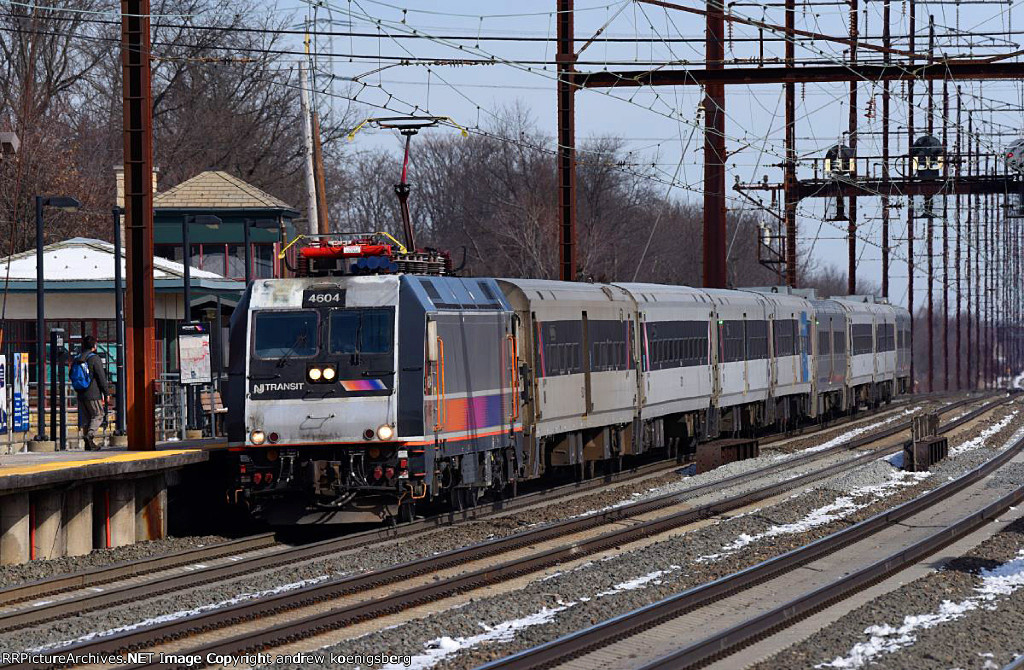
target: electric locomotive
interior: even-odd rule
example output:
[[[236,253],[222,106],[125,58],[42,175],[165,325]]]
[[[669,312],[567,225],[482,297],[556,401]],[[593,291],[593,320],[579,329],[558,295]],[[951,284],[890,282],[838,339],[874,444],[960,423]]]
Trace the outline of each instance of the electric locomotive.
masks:
[[[414,502],[447,494],[455,504],[472,503],[484,488],[505,486],[515,475],[517,434],[522,430],[515,398],[517,377],[513,313],[494,279],[465,279],[444,275],[446,259],[437,253],[411,254],[398,244],[383,244],[369,236],[336,243],[317,241],[299,251],[310,276],[253,281],[234,315],[230,337],[229,440],[238,451],[235,494],[256,516],[276,525],[366,522],[410,515]],[[435,274],[392,274],[402,263],[435,268]],[[372,264],[378,273],[338,275],[341,269],[359,273]]]

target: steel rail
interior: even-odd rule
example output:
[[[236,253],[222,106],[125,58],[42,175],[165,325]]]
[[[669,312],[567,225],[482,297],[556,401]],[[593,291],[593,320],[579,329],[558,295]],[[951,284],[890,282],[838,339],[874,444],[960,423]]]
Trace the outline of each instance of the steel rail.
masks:
[[[920,561],[924,558],[970,533],[1024,499],[1024,484],[996,501],[915,543],[836,581],[790,601],[770,611],[643,666],[644,670],[674,669],[695,667],[726,656],[760,637],[798,621],[873,584]],[[971,480],[934,499],[933,504],[978,481],[1004,464],[1024,448],[1024,437],[995,458],[967,475]],[[945,485],[950,486],[962,480]]]
[[[1001,670],[1024,670],[1024,654],[1020,654],[1009,663],[1003,666]]]
[[[560,485],[526,493],[513,498],[481,503],[470,509],[446,512],[397,526],[381,527],[302,546],[306,549],[317,547],[318,556],[334,551],[358,548],[389,539],[396,539],[459,523],[481,519],[548,500],[553,496],[561,497],[600,488],[609,484],[625,482],[680,467],[674,460],[662,459],[655,462],[640,465],[618,472],[606,474],[583,481]],[[275,534],[271,532],[253,535],[197,549],[188,549],[162,555],[93,568],[80,573],[66,574],[0,589],[0,607],[6,607],[31,599],[99,585],[176,567],[269,547],[276,543]],[[0,613],[0,631],[5,628],[7,615]],[[204,574],[203,569],[189,573],[194,576]]]
[[[30,599],[68,591],[92,587],[118,580],[136,577],[161,570],[266,548],[277,543],[273,533],[263,533],[194,549],[187,549],[152,557],[92,568],[81,572],[66,574],[7,587],[0,590],[0,607],[10,606]]]
[[[856,448],[894,435],[908,428],[907,422],[822,451],[799,457],[756,471],[598,514],[559,522],[530,531],[373,572],[311,586],[275,596],[82,643],[60,650],[80,654],[113,653],[127,649],[141,649],[169,640],[291,610],[516,549],[659,509],[685,500],[699,490],[719,489],[726,485],[764,476],[768,470],[788,469],[800,461],[817,460],[830,453]],[[827,477],[897,450],[903,445],[893,445],[886,449],[869,452],[835,466],[820,469],[757,490],[614,531],[593,538],[548,550],[524,560],[516,560],[321,614],[301,618],[273,629],[222,640],[202,648],[202,654],[214,653],[229,654],[270,646],[404,609],[422,603],[507,580],[534,571],[651,536],[777,495],[811,480]],[[1009,401],[1009,395],[986,404],[940,430],[948,431]],[[158,668],[175,667],[158,663],[135,667]],[[962,400],[947,407],[943,412],[964,404]]]
[[[250,558],[224,565],[207,567],[178,575],[171,575],[157,581],[108,589],[0,614],[0,631],[6,632],[96,610],[197,586],[317,558],[424,532],[463,521],[476,520],[550,500],[552,495],[568,495],[679,466],[661,461],[629,471],[535,492],[456,513],[450,512],[394,527],[375,529]],[[856,448],[906,429],[905,425],[898,425],[804,457],[797,457],[765,468],[646,501],[656,503],[652,506],[639,507],[640,503],[633,503],[608,512],[597,523],[591,522],[588,527],[610,522],[612,512],[629,512],[628,516],[652,511],[676,502],[679,496],[692,497],[725,485],[737,483],[789,468],[793,465],[820,459],[837,452]],[[145,573],[146,559],[132,563],[93,570],[87,583],[78,583],[75,576],[58,580],[58,586],[69,585],[63,591]],[[211,554],[182,552],[168,557],[156,569],[163,569],[211,559]],[[59,589],[47,589],[48,580],[8,589],[16,594],[18,589],[24,589],[27,594],[18,600],[52,594]],[[540,527],[547,539],[554,532],[580,532],[572,528],[586,529],[579,521],[570,519],[553,526]],[[959,400],[943,408],[943,413],[985,398],[976,396]],[[216,555],[223,556],[232,553],[226,550]],[[0,602],[7,591],[0,591]],[[523,537],[538,531],[518,534]],[[530,535],[531,541],[539,541],[536,536]]]
[[[932,506],[987,476],[1024,449],[1024,437],[995,457],[961,477],[903,504],[804,546],[709,583],[697,586],[652,604],[599,623],[591,627],[485,665],[486,670],[551,667],[567,660],[579,657],[612,642],[634,636],[648,629],[790,571],[860,540]],[[675,654],[660,659],[648,667],[683,668],[709,661],[726,650],[751,639],[767,629],[758,627],[754,633],[741,635],[735,628],[718,635],[712,636]],[[794,609],[792,603],[772,611],[775,617],[792,617]],[[825,601],[819,601],[804,612],[804,616]],[[1024,494],[1024,489],[1018,489],[1015,494]]]

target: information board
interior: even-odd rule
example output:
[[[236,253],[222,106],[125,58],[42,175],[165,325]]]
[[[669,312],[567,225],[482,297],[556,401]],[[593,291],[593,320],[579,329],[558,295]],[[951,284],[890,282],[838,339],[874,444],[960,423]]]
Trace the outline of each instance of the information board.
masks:
[[[182,384],[203,384],[212,382],[211,363],[210,328],[209,323],[201,322],[191,322],[178,325],[178,348]]]
[[[7,375],[8,371],[6,359],[6,355],[0,354],[0,434],[6,434],[8,431],[8,398]]]
[[[14,358],[11,369],[12,375],[12,397],[11,428],[12,432],[27,432],[29,428],[29,405],[28,401],[29,381],[29,358],[28,353],[14,353]]]

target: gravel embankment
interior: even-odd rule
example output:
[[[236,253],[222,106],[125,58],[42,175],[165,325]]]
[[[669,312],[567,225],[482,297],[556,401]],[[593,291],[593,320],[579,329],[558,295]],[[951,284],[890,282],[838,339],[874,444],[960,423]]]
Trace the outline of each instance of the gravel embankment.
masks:
[[[79,573],[90,569],[182,551],[200,548],[227,541],[224,537],[212,535],[202,536],[172,537],[160,540],[148,541],[111,549],[97,549],[87,555],[35,561],[24,564],[5,566],[0,567],[0,589],[33,581],[50,578],[59,575]]]
[[[106,611],[85,613],[76,617],[0,637],[0,648],[38,647],[75,639],[89,633],[147,621],[153,617],[164,615],[184,616],[196,608],[214,604],[222,606],[240,599],[250,599],[273,589],[294,588],[330,577],[363,572],[420,558],[492,538],[512,535],[527,528],[662,494],[681,492],[704,483],[720,481],[733,475],[757,469],[792,455],[769,454],[756,459],[728,464],[714,471],[694,477],[687,476],[693,467],[679,468],[659,476],[604,489],[534,509],[518,511],[499,518],[481,520],[442,529],[382,547],[376,545],[332,558],[297,564],[228,581],[205,585],[200,589],[178,592],[142,602],[126,604]],[[793,476],[802,470],[789,470],[775,477],[775,481]],[[762,482],[750,482],[739,490],[750,490],[760,486]],[[721,497],[735,493],[736,488],[715,495]],[[823,466],[819,463],[803,469],[815,469]]]
[[[142,602],[127,604],[104,611],[84,613],[80,616],[0,636],[0,649],[33,648],[70,640],[95,632],[143,622],[162,615],[185,616],[196,608],[216,604],[221,606],[241,600],[246,600],[275,589],[295,588],[331,577],[368,571],[421,558],[492,538],[511,535],[530,527],[666,493],[680,492],[704,483],[719,481],[733,475],[762,467],[767,463],[779,460],[780,456],[766,456],[732,464],[695,477],[685,476],[692,468],[686,467],[640,482],[632,482],[611,490],[603,489],[570,501],[558,502],[538,509],[518,511],[497,519],[486,519],[435,531],[383,547],[374,545],[332,558],[323,558],[213,584],[203,585],[201,589],[177,592]],[[742,490],[757,488],[761,482],[750,482]],[[731,495],[735,490],[721,491],[716,497]],[[790,477],[796,472],[788,471],[775,479]]]
[[[987,460],[1015,434],[1024,434],[1024,418],[1016,402],[970,430],[962,430],[951,436],[951,446],[962,448],[955,457],[941,464],[929,476],[921,477],[899,472],[888,461],[879,461],[837,477],[790,498],[780,504],[593,563],[588,563],[533,582],[514,592],[473,600],[468,604],[330,647],[330,652],[351,654],[381,652],[417,655],[424,667],[467,668],[533,646],[754,564],[803,545],[912,498],[959,475]],[[1007,468],[1002,476],[1014,481],[1024,480],[1024,468]],[[988,433],[984,440],[966,438]]]
[[[295,587],[332,576],[362,572],[419,558],[491,538],[513,534],[529,526],[561,519],[632,500],[687,488],[759,467],[783,457],[779,455],[766,455],[759,459],[732,464],[698,477],[684,477],[677,471],[653,478],[599,491],[538,509],[520,511],[498,519],[480,521],[443,529],[383,547],[375,546],[336,557],[255,574],[227,582],[205,585],[200,589],[179,592],[143,602],[127,604],[107,611],[90,613],[0,637],[0,649],[19,649],[47,646],[96,632],[139,623],[161,615],[185,616],[195,608],[226,604],[252,598],[269,591]],[[835,496],[824,491],[815,491],[789,501],[790,511],[744,517],[730,522],[728,530],[719,537],[709,536],[703,544],[687,541],[682,549],[671,546],[665,548],[661,561],[655,560],[651,565],[686,565],[700,555],[714,553],[741,533],[755,534],[787,519],[798,520],[809,511],[834,500]],[[603,579],[607,587],[661,568],[652,567],[638,572],[635,566],[624,566],[620,573],[609,573]],[[725,574],[737,568],[733,558],[710,564],[700,574]],[[742,551],[744,559],[761,556],[759,548]],[[603,578],[595,573],[581,575],[584,580],[594,583]],[[495,612],[515,611],[502,607]],[[409,644],[422,645],[422,639]]]
[[[962,557],[949,561],[941,570],[924,576],[849,613],[803,642],[755,666],[757,670],[789,670],[793,668],[848,668],[881,667],[891,670],[921,670],[959,668],[967,670],[1001,668],[1024,650],[1024,540],[1024,519],[1019,519]]]

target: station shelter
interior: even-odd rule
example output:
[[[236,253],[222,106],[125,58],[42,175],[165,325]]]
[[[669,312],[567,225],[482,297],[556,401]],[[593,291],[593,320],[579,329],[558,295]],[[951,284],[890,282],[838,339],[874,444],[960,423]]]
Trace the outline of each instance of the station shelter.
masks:
[[[115,253],[112,243],[93,239],[75,238],[45,246],[44,250],[45,330],[63,328],[72,351],[77,350],[83,336],[94,335],[112,381],[116,379],[116,352],[114,271]],[[0,277],[5,278],[3,294],[0,298],[0,318],[3,324],[3,337],[0,351],[11,366],[15,353],[28,353],[29,395],[34,399],[36,380],[36,252],[31,250],[0,260]],[[183,299],[183,265],[157,256],[154,260],[155,324],[157,344],[157,373],[165,381],[170,381],[177,372],[177,324],[185,318]],[[192,272],[191,280],[194,293],[236,302],[245,283],[197,267]],[[69,402],[73,405],[75,393],[69,392]],[[49,383],[51,368],[48,364],[46,382]],[[126,267],[122,249],[122,274]],[[226,350],[220,358],[226,364]]]

